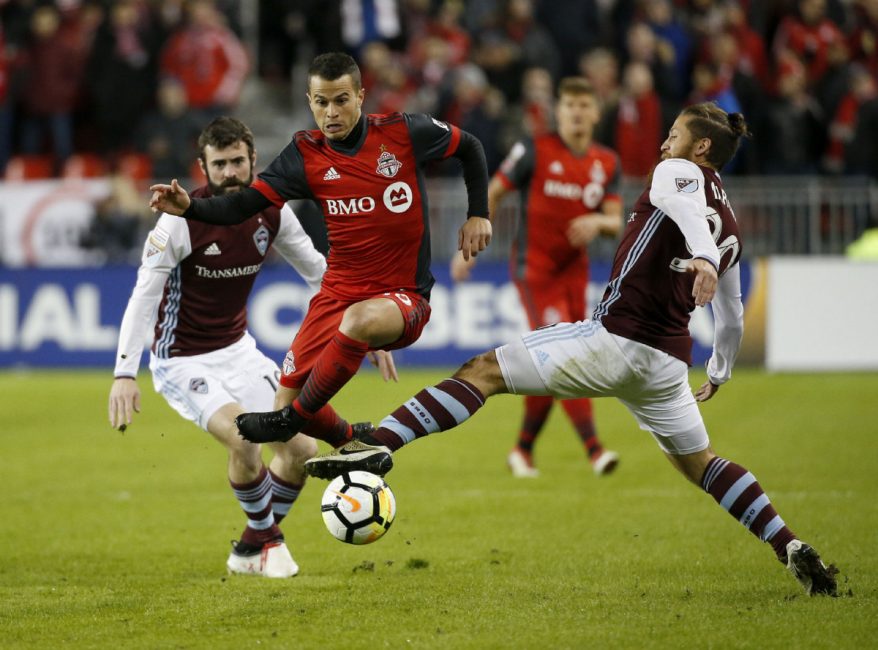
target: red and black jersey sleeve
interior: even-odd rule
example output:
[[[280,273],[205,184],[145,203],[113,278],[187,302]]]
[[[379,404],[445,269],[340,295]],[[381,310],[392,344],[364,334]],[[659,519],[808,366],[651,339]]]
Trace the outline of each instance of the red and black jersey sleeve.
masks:
[[[298,132],[293,139],[257,178],[251,186],[260,192],[276,206],[281,207],[287,201],[293,199],[315,199],[313,193],[307,182],[304,160],[296,144],[299,138],[308,136],[307,132]]]
[[[407,114],[403,113],[408,128],[416,159],[419,164],[425,162],[437,160],[442,160],[451,156],[456,152],[461,136],[459,128],[451,124],[443,122],[424,114]]]
[[[534,141],[530,138],[525,138],[514,145],[506,157],[495,175],[509,190],[527,187],[534,172],[536,158]]]

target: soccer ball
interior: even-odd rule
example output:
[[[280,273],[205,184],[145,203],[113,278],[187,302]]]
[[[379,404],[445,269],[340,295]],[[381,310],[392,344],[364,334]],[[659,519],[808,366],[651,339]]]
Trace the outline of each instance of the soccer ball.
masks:
[[[371,543],[383,536],[393,522],[396,512],[395,498],[389,486],[380,476],[362,471],[354,471],[342,474],[331,481],[323,494],[321,508],[324,523],[331,534],[341,541],[359,545]]]

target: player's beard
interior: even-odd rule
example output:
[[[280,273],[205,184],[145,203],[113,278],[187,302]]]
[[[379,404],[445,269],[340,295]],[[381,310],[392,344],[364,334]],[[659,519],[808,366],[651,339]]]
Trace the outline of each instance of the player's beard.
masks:
[[[237,179],[229,179],[220,184],[216,184],[209,180],[208,181],[208,185],[212,195],[215,196],[219,196],[243,189],[253,183],[253,174],[251,173],[246,180],[242,181]]]

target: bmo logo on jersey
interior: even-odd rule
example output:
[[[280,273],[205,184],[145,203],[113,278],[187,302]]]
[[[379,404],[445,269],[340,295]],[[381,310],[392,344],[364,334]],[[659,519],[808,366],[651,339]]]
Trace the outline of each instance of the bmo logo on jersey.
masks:
[[[375,200],[371,197],[359,197],[361,198],[339,199],[326,199],[326,213],[329,215],[355,215],[366,214],[374,211],[376,205]]]
[[[331,216],[346,215],[358,216],[374,212],[376,205],[376,199],[368,197],[341,199],[325,199],[326,214]],[[411,187],[406,182],[397,182],[388,186],[383,193],[383,204],[390,212],[401,213],[409,209],[413,202],[413,193]]]
[[[581,200],[584,205],[590,209],[595,209],[600,205],[605,193],[604,186],[596,182],[591,182],[584,186],[574,182],[565,182],[551,179],[547,179],[544,184],[543,189],[545,196],[552,198],[558,198],[572,200]]]
[[[385,190],[383,196],[383,201],[386,208],[392,212],[397,213],[405,212],[412,205],[413,199],[413,193],[411,187],[405,182],[400,181],[389,185]]]

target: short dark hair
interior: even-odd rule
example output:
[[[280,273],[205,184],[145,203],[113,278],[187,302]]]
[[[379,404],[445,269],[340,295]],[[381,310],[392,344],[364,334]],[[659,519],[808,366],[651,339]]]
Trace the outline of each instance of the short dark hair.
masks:
[[[591,82],[587,79],[583,77],[573,76],[561,78],[558,87],[558,98],[565,94],[576,95],[596,95],[595,90]]]
[[[680,115],[688,118],[687,126],[695,139],[707,138],[711,140],[711,145],[706,159],[715,169],[720,170],[735,155],[742,139],[751,135],[743,115],[739,113],[727,113],[713,102],[704,102],[683,108]]]
[[[345,75],[350,75],[355,89],[359,91],[362,85],[362,80],[360,70],[355,60],[347,54],[342,52],[328,52],[320,55],[314,58],[309,67],[308,72],[309,86],[311,76],[316,76],[329,81],[334,81]]]
[[[198,139],[199,157],[205,163],[205,148],[209,145],[220,150],[229,147],[239,142],[244,142],[247,146],[250,157],[254,154],[255,149],[253,132],[242,121],[232,117],[222,116],[216,118],[209,123],[201,133]]]

